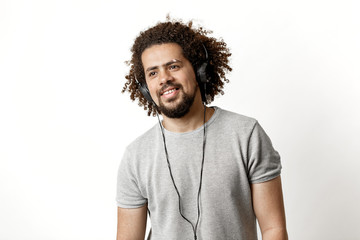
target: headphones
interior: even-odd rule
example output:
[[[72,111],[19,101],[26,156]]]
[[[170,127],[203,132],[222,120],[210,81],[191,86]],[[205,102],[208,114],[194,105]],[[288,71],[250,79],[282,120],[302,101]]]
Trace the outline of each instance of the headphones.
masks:
[[[209,82],[206,75],[206,70],[208,63],[208,53],[206,48],[204,44],[202,42],[202,45],[204,49],[206,60],[205,62],[201,64],[201,66],[197,69],[196,74],[197,74],[197,78],[196,78],[198,82],[203,84],[203,89],[200,87],[201,92],[202,100],[205,104],[206,100],[206,83],[208,83]],[[139,91],[140,91],[147,101],[151,102],[152,103],[156,106],[156,105],[151,96],[148,88],[146,82],[139,82],[135,75],[135,80],[138,86]]]

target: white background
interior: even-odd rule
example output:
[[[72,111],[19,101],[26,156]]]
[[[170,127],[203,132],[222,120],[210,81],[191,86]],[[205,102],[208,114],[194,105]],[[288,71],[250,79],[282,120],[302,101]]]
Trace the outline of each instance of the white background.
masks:
[[[156,118],[150,117],[137,104],[130,101],[128,94],[121,94],[127,67],[124,62],[130,59],[130,48],[139,31],[165,19],[167,13],[187,21],[191,19],[214,32],[211,36],[224,38],[233,54],[231,61],[233,72],[227,76],[231,81],[225,88],[225,95],[217,98],[213,104],[258,119],[282,156],[283,172],[283,187],[289,236],[294,240],[349,240],[360,239],[360,175],[360,140],[360,83],[360,6],[358,1],[305,0],[299,1],[225,1],[152,1],[68,0],[39,1],[0,0],[0,240],[41,240],[116,239],[116,213],[115,194],[117,169],[125,146],[156,122]]]

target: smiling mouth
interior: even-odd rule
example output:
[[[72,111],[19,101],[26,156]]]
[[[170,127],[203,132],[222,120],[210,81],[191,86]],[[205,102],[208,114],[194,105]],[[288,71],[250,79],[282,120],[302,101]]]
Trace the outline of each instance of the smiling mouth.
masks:
[[[172,93],[179,89],[180,88],[174,88],[170,89],[162,93],[161,95],[167,95]]]

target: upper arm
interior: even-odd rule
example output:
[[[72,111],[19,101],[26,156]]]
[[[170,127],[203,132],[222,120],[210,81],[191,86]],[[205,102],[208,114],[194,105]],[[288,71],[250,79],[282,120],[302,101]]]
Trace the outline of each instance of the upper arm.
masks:
[[[146,226],[147,214],[147,204],[139,208],[127,209],[118,207],[118,217],[117,236],[117,240],[143,240],[145,237]]]
[[[287,239],[286,225],[282,191],[280,175],[276,178],[266,182],[254,184],[252,184],[252,192],[253,206],[255,214],[258,220],[259,224],[263,237],[263,239]],[[274,238],[270,237],[266,238],[266,235],[270,236],[275,234],[279,237]]]

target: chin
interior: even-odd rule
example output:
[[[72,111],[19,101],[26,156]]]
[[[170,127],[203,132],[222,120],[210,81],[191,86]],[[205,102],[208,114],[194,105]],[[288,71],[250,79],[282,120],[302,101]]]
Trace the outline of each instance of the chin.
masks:
[[[160,102],[160,104],[158,107],[161,113],[162,114],[169,118],[180,118],[184,116],[189,112],[192,105],[194,101],[194,98],[192,97],[184,97],[181,102],[176,104],[176,106],[167,106]]]

